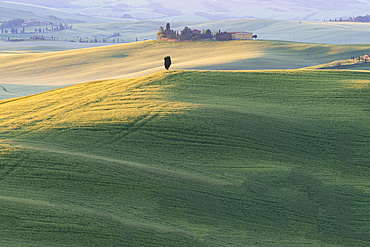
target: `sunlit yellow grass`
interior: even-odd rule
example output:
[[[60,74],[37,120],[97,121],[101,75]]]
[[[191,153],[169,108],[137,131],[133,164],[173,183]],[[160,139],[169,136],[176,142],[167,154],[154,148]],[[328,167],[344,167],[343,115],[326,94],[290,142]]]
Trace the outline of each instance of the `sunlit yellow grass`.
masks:
[[[276,53],[278,60],[287,53],[294,57],[295,52],[298,60],[305,56],[309,60],[315,59],[314,56],[330,55],[334,56],[350,49],[345,46],[309,44],[289,42],[269,41],[241,41],[219,42],[214,41],[177,43],[162,41],[146,41],[141,42],[83,49],[55,52],[27,54],[4,54],[0,56],[0,83],[24,84],[29,85],[68,85],[97,80],[131,78],[145,76],[164,70],[163,61],[164,56],[171,56],[173,62],[171,68],[175,70],[199,68],[232,63],[257,58],[262,58],[266,55],[273,59]],[[352,51],[367,48],[363,46],[351,47]]]
[[[5,155],[6,154],[14,152],[18,150],[18,146],[12,142],[8,140],[1,140],[0,138],[0,162],[4,159]]]
[[[6,55],[0,56],[0,82],[5,83],[13,83],[35,85],[66,85],[97,80],[130,78],[144,76],[160,71],[164,70],[163,63],[163,57],[168,55],[171,56],[173,63],[171,69],[186,69],[223,64],[260,57],[274,49],[305,50],[315,45],[309,44],[291,43],[287,42],[253,41],[209,42],[196,42],[176,43],[161,41],[148,41],[142,42],[118,45],[57,52],[28,54]]]
[[[154,83],[163,78],[166,74],[175,72],[160,72],[150,76],[137,79],[125,79],[117,80],[99,81],[72,86],[36,95],[14,100],[3,101],[0,105],[1,116],[0,117],[0,133],[12,130],[18,130],[22,132],[44,130],[51,128],[61,128],[77,126],[85,126],[97,124],[112,123],[116,122],[121,123],[134,123],[140,120],[151,118],[155,116],[160,117],[166,114],[180,112],[193,106],[189,104],[169,101],[166,97],[165,92],[165,86]]]
[[[171,70],[194,69],[208,68],[217,65],[217,69],[223,69],[223,65],[228,65],[232,63],[238,63],[238,69],[247,69],[263,67],[265,63],[269,63],[268,67],[274,66],[269,61],[278,61],[275,65],[290,68],[294,64],[296,58],[298,65],[308,60],[307,64],[320,63],[346,58],[353,52],[366,49],[366,45],[353,46],[313,44],[278,41],[241,41],[219,42],[214,41],[178,43],[152,40],[143,42],[56,52],[39,53],[1,54],[0,59],[0,83],[4,83],[28,85],[51,85],[55,86],[68,85],[91,81],[114,79],[125,79],[149,75],[164,70],[163,57],[169,55],[172,59]],[[321,68],[323,66],[314,66],[309,69]],[[226,66],[226,69],[233,69],[233,66]]]
[[[174,43],[158,41],[148,41],[142,42],[105,47],[91,48],[58,52],[53,52],[38,54],[27,54],[0,56],[0,82],[39,85],[65,85],[96,80],[122,78],[130,78],[148,75],[163,70],[163,57],[167,55],[171,56],[173,60],[173,65],[170,69],[180,69],[200,66],[226,63],[260,56],[266,44],[253,44],[246,42],[206,42]]]
[[[348,88],[361,89],[369,88],[370,86],[370,80],[351,80],[347,82],[349,84]]]

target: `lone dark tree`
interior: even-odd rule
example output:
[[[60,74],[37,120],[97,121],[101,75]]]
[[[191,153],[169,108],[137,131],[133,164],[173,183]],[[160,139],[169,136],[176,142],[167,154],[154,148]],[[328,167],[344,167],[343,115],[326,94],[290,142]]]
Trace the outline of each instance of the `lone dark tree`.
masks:
[[[167,23],[166,26],[165,33],[167,37],[171,34],[171,32],[170,23]]]
[[[166,56],[164,59],[164,65],[166,69],[167,71],[171,65],[171,60],[170,56]]]
[[[164,30],[166,38],[171,39],[175,39],[176,37],[176,32],[170,28],[170,23],[167,23],[166,25],[166,29]]]

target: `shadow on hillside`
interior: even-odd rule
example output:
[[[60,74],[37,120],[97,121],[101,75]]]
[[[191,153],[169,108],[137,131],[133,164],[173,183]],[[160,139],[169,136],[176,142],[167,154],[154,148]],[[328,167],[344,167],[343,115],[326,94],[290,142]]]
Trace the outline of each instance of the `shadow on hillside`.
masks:
[[[299,49],[300,47],[281,46],[277,45],[276,46],[266,49],[261,57],[241,60],[235,62],[229,63],[205,66],[198,67],[190,69],[211,70],[258,70],[281,69],[297,69],[324,64],[337,60],[347,59],[352,56],[356,57],[366,53],[366,51],[362,49],[354,51],[349,49],[336,54],[332,54],[332,47],[323,45],[309,46],[307,48]]]

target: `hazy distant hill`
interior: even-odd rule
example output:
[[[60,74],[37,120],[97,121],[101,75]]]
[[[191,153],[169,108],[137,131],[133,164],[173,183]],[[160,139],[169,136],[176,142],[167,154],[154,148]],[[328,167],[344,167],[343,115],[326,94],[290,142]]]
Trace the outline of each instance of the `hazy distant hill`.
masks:
[[[56,1],[34,0],[14,0],[14,2],[19,2],[39,5],[66,10],[76,13],[81,13],[90,15],[140,20],[157,19],[162,19],[175,21],[186,20],[200,21],[230,19],[251,18],[261,18],[291,20],[327,20],[342,17],[370,14],[370,2],[359,0],[313,0],[309,1],[299,0],[270,0],[248,1],[230,0],[226,1],[220,0],[188,0],[185,5],[184,2],[179,0],[170,1],[156,0],[113,0],[109,1],[101,0],[90,0],[92,1],[80,0],[76,1],[70,0]]]
[[[353,44],[370,43],[370,27],[368,23],[331,22],[307,21],[275,20],[261,19],[237,19],[233,20],[207,21],[189,22],[191,21],[174,22],[170,22],[172,28],[176,31],[181,31],[186,26],[193,29],[203,30],[210,29],[213,31],[223,30],[221,31],[247,31],[258,35],[258,39],[269,40],[278,40],[302,42],[317,43],[342,44]],[[160,26],[165,26],[168,21],[154,21],[141,21],[120,22],[112,23],[87,23],[73,24],[73,29],[52,34],[60,39],[58,40],[72,39],[76,39],[77,36],[90,37],[90,40],[96,38],[100,41],[104,38],[107,39],[115,33],[122,34],[119,38],[125,42],[134,42],[137,38],[141,41],[147,39],[157,39],[156,34]]]
[[[308,4],[303,1],[294,2],[290,0],[283,0],[279,2],[273,0],[257,1],[241,4],[235,0],[230,0],[227,5],[219,0],[210,2],[189,0],[186,5],[180,4],[177,0],[166,3],[159,3],[160,0],[127,0],[124,4],[117,0],[113,0],[108,3],[100,0],[84,1],[69,1],[18,0],[18,2],[0,1],[0,21],[18,18],[72,23],[76,24],[72,30],[52,34],[61,40],[69,40],[88,37],[99,40],[108,39],[115,33],[120,33],[122,39],[126,42],[131,42],[137,40],[156,39],[156,33],[160,26],[165,26],[168,21],[173,29],[180,31],[186,26],[200,30],[205,29],[228,31],[248,31],[257,34],[259,39],[296,41],[303,42],[344,44],[355,43],[370,43],[368,24],[359,23],[315,22],[302,20],[327,20],[341,17],[345,17],[370,14],[370,2],[342,0],[335,2],[331,0],[325,2],[314,0]],[[5,35],[2,39],[7,39],[9,35]],[[30,38],[29,37],[17,37],[10,38]],[[287,20],[294,19],[300,21]]]
[[[25,20],[30,19],[35,19],[39,21],[64,22],[70,23],[91,22],[100,22],[98,23],[107,22],[116,22],[121,19],[104,17],[90,16],[86,14],[78,13],[78,11],[73,11],[65,10],[54,8],[37,5],[20,3],[7,1],[0,1],[0,22],[8,20],[20,18]],[[33,2],[32,0],[27,2]]]

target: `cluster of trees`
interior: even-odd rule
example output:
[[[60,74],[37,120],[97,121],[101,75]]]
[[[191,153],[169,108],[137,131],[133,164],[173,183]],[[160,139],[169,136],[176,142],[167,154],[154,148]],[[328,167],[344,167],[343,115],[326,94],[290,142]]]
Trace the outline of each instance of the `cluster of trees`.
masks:
[[[160,38],[165,38],[174,39],[179,36],[178,32],[176,33],[172,30],[170,29],[170,25],[168,22],[166,25],[166,29],[165,29],[161,26],[158,32],[157,31],[157,36]]]
[[[216,40],[221,41],[225,41],[232,40],[232,35],[230,33],[226,32],[221,32],[219,31],[215,36]]]
[[[14,34],[18,34],[18,33],[22,34],[26,33],[25,27],[21,28],[23,29],[13,28],[9,29],[11,30],[3,29],[1,29],[1,33],[3,34],[6,33],[6,34],[10,32],[10,33]]]
[[[0,28],[3,29],[8,29],[22,27],[22,26],[24,22],[24,20],[22,19],[12,19],[14,20],[4,21],[0,26]]]
[[[111,40],[103,38],[102,40],[98,40],[97,38],[91,38],[89,39],[88,37],[84,39],[84,38],[77,36],[78,42],[83,43],[102,43],[100,42],[105,43],[109,42],[116,43],[124,43],[124,39],[122,38],[114,38]],[[136,40],[137,42],[137,37]]]
[[[192,31],[190,28],[186,27],[179,33],[177,30],[177,32],[171,29],[169,23],[167,23],[165,29],[161,26],[158,32],[157,33],[157,37],[161,39],[162,38],[174,39],[181,40],[198,40],[209,39],[213,38],[213,34],[212,34],[211,30],[207,29],[200,33]]]
[[[178,31],[176,32],[170,28],[170,24],[168,22],[165,29],[161,26],[158,32],[157,33],[157,37],[161,39],[163,38],[181,40],[203,40],[212,39],[214,38],[219,41],[223,41],[232,40],[232,34],[227,32],[221,32],[221,30],[214,32],[213,32],[209,29],[201,31],[197,30],[191,30],[190,28],[186,27],[179,33]],[[252,38],[257,38],[257,35],[253,35]]]
[[[114,33],[114,34],[109,36],[109,38],[111,38],[120,37],[121,35],[121,33],[117,32],[119,33]]]
[[[35,29],[34,31],[37,32],[41,33],[41,32],[45,33],[43,32],[52,32],[61,31],[69,29],[72,29],[73,27],[72,25],[68,25],[65,23],[59,23],[61,24],[52,25],[49,29],[48,27]]]
[[[344,19],[342,18],[331,20],[333,19],[328,20],[331,22],[370,22],[370,15],[365,15],[367,16],[363,16],[349,17],[348,19]]]
[[[19,32],[18,28],[11,28],[10,33],[14,34],[23,33],[25,32],[24,28],[20,31]],[[5,33],[8,33],[10,31],[6,30],[5,29]],[[4,33],[4,31],[2,28],[2,33]]]

